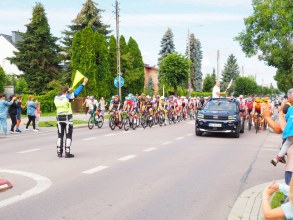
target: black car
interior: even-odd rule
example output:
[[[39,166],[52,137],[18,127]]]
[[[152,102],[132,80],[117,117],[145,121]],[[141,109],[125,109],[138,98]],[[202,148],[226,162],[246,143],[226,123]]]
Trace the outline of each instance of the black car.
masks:
[[[235,138],[239,138],[240,133],[244,133],[244,122],[243,111],[239,109],[239,104],[236,99],[220,98],[218,99],[211,99],[198,111],[195,124],[195,132],[197,136],[201,136],[205,132],[229,133],[231,133]]]

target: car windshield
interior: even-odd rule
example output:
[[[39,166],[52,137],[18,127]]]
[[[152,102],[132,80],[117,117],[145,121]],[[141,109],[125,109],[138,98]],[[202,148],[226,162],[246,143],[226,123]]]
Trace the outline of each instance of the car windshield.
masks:
[[[232,111],[236,112],[236,104],[233,102],[217,100],[214,100],[209,102],[205,105],[204,110],[213,111]]]

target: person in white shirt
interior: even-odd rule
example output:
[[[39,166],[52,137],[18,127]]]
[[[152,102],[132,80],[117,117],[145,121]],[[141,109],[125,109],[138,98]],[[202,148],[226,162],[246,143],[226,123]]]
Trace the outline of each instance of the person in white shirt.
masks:
[[[220,82],[216,82],[216,84],[213,88],[212,94],[212,98],[220,98],[221,95],[225,95],[227,93],[225,92],[220,92],[220,86],[221,86]]]

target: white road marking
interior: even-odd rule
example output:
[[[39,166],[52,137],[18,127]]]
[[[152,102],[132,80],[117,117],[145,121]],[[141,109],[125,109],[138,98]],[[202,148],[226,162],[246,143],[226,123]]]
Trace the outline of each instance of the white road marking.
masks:
[[[149,148],[142,151],[147,152],[148,152],[156,150],[156,148]]]
[[[100,171],[101,171],[105,169],[109,167],[107,166],[97,166],[97,167],[84,171],[81,173],[88,174],[93,174]]]
[[[170,141],[166,141],[168,142],[165,142],[161,145],[167,145],[173,143]]]
[[[271,151],[275,152],[279,151],[279,149],[275,149],[267,148],[263,148],[260,150],[267,151]]]
[[[11,197],[7,199],[3,200],[0,201],[0,208],[2,208],[12,204],[36,195],[41,193],[49,189],[52,184],[51,180],[45,177],[35,174],[22,171],[0,169],[0,173],[7,173],[19,175],[27,177],[33,179],[37,182],[36,186],[25,192],[15,196]]]
[[[123,157],[117,160],[122,161],[126,161],[132,159],[136,157],[136,155],[130,155]]]
[[[189,133],[189,134],[186,135],[188,136],[193,136],[194,134],[193,133]]]
[[[181,140],[185,138],[183,137],[180,137],[176,138],[176,140]]]
[[[88,141],[96,139],[96,137],[93,137],[84,139],[82,140]]]
[[[118,134],[111,133],[103,136],[107,137],[114,136]]]
[[[19,152],[17,153],[22,154],[33,152],[41,150],[39,149],[32,149],[28,150]]]

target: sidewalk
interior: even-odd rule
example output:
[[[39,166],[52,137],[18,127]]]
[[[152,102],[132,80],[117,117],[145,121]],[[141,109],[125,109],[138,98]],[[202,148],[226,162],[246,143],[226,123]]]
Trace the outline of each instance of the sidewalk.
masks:
[[[20,127],[21,133],[17,133],[11,134],[9,133],[11,126],[11,119],[9,118],[7,119],[7,123],[8,135],[6,136],[0,133],[0,138],[8,138],[12,137],[21,136],[25,134],[35,134],[34,130],[33,132],[32,123],[29,128],[30,129],[29,131],[25,131],[25,126],[28,121],[28,120],[27,116],[23,115],[22,116],[21,123]],[[89,114],[83,114],[77,113],[73,115],[74,120],[82,120],[87,122],[90,116]],[[56,132],[56,128],[55,124],[51,127],[41,127],[38,133]],[[56,116],[50,116],[42,117],[41,115],[40,122],[47,121],[56,121]],[[79,125],[74,125],[74,128],[82,128],[87,127],[87,124],[83,124]]]
[[[243,192],[238,198],[231,211],[229,215],[228,220],[264,220],[264,218],[262,214],[261,206],[262,198],[262,193],[265,188],[269,185],[269,183],[265,183],[253,187]],[[279,180],[276,182],[284,182],[284,180]]]

